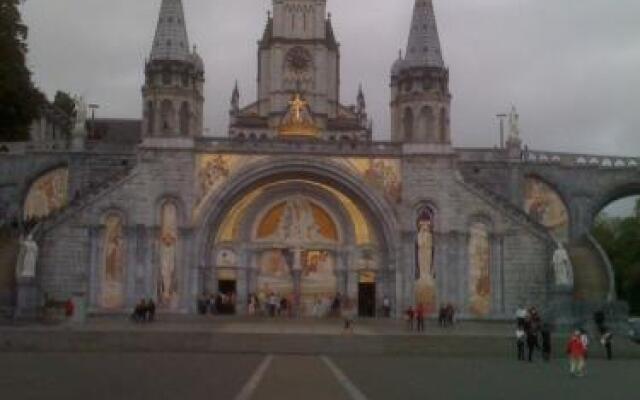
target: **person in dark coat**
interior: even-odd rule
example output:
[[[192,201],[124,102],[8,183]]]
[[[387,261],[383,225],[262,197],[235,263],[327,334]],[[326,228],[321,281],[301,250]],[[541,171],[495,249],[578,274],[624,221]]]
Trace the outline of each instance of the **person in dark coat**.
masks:
[[[612,340],[613,336],[612,332],[605,327],[603,329],[604,333],[601,339],[601,343],[605,348],[607,360],[611,360],[613,359],[612,348]]]
[[[146,314],[147,314],[146,318],[148,322],[152,322],[155,320],[156,306],[154,301],[150,298],[147,303],[146,308]]]
[[[531,362],[533,361],[533,354],[536,348],[539,348],[539,344],[537,331],[533,329],[532,330],[531,327],[527,330],[527,337],[528,357],[528,361]]]

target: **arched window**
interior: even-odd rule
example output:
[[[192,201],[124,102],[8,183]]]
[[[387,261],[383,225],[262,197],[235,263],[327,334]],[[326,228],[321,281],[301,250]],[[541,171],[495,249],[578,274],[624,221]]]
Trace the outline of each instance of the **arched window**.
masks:
[[[441,110],[440,119],[440,142],[445,143],[447,143],[449,139],[448,138],[449,120],[446,108],[442,108]]]
[[[491,255],[489,230],[486,224],[482,222],[475,222],[470,226],[468,250],[469,262],[469,290],[470,294],[469,305],[471,313],[478,316],[487,316],[491,310],[491,281],[490,277]]]
[[[422,140],[428,143],[432,143],[436,142],[435,118],[433,110],[431,107],[426,106],[421,109],[419,120],[419,135]]]
[[[147,132],[150,136],[154,133],[155,127],[155,110],[154,106],[153,101],[148,101],[147,104]]]
[[[172,77],[171,72],[170,70],[163,70],[162,73],[162,81],[164,85],[171,85],[172,81]]]
[[[183,102],[180,109],[180,134],[184,136],[189,136],[190,130],[190,108],[188,102]]]
[[[403,119],[403,126],[404,140],[408,142],[413,141],[414,133],[414,120],[413,113],[412,109],[408,107],[404,110]]]
[[[174,133],[175,129],[175,110],[173,104],[170,100],[163,100],[161,106],[161,113],[162,127],[162,131],[165,135]]]

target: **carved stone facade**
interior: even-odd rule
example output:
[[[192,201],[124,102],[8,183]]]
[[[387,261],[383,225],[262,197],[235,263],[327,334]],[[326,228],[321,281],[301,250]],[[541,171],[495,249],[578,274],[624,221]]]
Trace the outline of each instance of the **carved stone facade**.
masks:
[[[232,97],[229,139],[201,137],[203,63],[188,49],[181,0],[164,0],[142,98],[154,106],[144,110],[142,144],[105,151],[89,148],[79,151],[28,148],[23,153],[0,155],[0,167],[13,173],[0,178],[0,203],[6,204],[4,221],[28,215],[41,217],[37,237],[41,252],[36,273],[40,288],[60,300],[84,291],[92,312],[127,312],[142,298],[154,298],[163,310],[193,314],[198,295],[224,292],[234,299],[237,313],[246,313],[251,295],[263,300],[272,292],[290,300],[299,315],[318,315],[338,293],[357,302],[361,316],[375,315],[388,297],[398,318],[408,306],[423,303],[431,315],[447,304],[453,305],[461,318],[509,318],[520,304],[553,305],[556,297],[551,259],[557,240],[580,247],[598,209],[623,194],[640,193],[639,159],[613,162],[607,167],[590,163],[589,157],[551,154],[543,161],[541,154],[509,149],[457,149],[450,146],[448,73],[443,63],[431,1],[417,0],[407,54],[392,67],[392,142],[373,142],[366,126],[364,95],[353,109],[339,105],[338,48],[323,0],[277,0],[260,47],[258,102],[241,109],[237,91]],[[595,305],[611,297],[612,276],[605,255],[598,253],[601,292],[586,293]],[[184,101],[190,105],[189,129],[180,134],[176,104]],[[309,138],[296,131],[310,122],[317,134]],[[285,122],[293,135],[282,137],[282,118],[293,112]],[[164,99],[172,101],[173,112],[162,109]],[[581,269],[590,266],[576,265],[576,282],[580,281]],[[162,121],[169,114],[173,123]]]

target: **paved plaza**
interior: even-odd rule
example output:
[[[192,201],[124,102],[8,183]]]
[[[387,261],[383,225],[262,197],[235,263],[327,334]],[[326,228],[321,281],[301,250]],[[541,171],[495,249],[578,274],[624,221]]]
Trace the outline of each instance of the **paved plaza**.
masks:
[[[405,356],[385,357],[356,356],[344,357],[220,354],[56,354],[9,353],[0,355],[0,384],[7,399],[154,399],[236,399],[275,400],[298,399],[314,400],[367,399],[423,399],[427,398],[460,399],[604,399],[636,399],[638,391],[637,377],[640,372],[640,363],[631,360],[607,362],[598,360],[589,363],[587,376],[581,379],[571,378],[566,371],[566,362],[558,360],[548,364],[537,363],[531,364],[502,359],[476,359],[409,357]]]

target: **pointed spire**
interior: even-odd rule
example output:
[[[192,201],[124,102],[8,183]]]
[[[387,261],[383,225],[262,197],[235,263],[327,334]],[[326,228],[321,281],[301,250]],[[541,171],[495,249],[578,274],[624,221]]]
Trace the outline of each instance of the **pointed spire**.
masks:
[[[231,113],[237,113],[239,110],[239,103],[240,97],[238,85],[238,81],[236,80],[234,88],[232,92],[232,94],[230,104],[230,109]]]
[[[183,7],[182,0],[162,0],[157,27],[151,53],[151,60],[166,60],[189,61],[189,46]]]
[[[357,98],[357,112],[358,114],[362,114],[366,112],[366,103],[364,94],[362,86],[362,84],[359,85],[359,86]]]
[[[414,8],[410,33],[405,57],[405,61],[411,66],[419,66],[443,68],[444,64],[436,21],[434,9],[432,0],[416,0]]]

